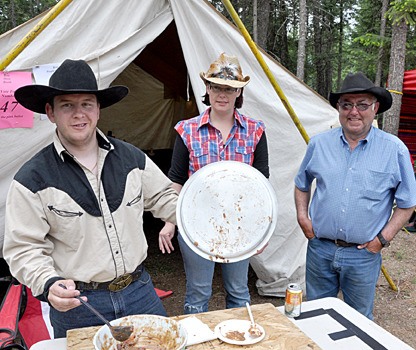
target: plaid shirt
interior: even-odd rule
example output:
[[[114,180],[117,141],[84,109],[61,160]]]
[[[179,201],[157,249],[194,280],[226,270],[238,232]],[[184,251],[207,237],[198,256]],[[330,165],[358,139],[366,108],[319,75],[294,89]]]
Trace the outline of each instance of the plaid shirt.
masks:
[[[204,112],[196,117],[178,122],[175,127],[176,130],[189,150],[190,155],[189,160],[189,177],[202,167],[211,163],[226,160],[230,160],[242,162],[252,165],[254,160],[254,152],[259,141],[265,129],[265,124],[261,121],[244,116],[236,110],[234,112],[234,124],[224,144],[224,142],[219,130],[212,126],[209,119],[211,107]]]

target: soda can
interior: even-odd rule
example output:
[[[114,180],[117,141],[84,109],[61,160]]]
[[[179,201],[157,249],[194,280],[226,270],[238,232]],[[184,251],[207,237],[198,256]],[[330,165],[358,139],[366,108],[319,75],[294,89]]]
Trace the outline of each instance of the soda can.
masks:
[[[301,312],[302,294],[302,290],[299,284],[293,283],[289,283],[286,290],[285,301],[285,314],[289,317],[296,317],[300,316]]]

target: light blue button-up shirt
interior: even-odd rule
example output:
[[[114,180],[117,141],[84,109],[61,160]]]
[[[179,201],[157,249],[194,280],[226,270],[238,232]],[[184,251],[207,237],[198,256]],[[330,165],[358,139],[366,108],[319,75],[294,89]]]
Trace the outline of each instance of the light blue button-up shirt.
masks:
[[[306,153],[295,180],[296,187],[302,191],[308,191],[314,179],[316,179],[316,186],[310,206],[309,211],[316,237],[320,238],[339,239],[360,244],[370,241],[381,231],[388,221],[392,213],[392,207],[394,199],[399,208],[409,208],[416,205],[416,183],[408,149],[400,139],[376,128],[372,127],[366,138],[360,141],[356,148],[352,152],[340,127],[312,137],[308,145]]]

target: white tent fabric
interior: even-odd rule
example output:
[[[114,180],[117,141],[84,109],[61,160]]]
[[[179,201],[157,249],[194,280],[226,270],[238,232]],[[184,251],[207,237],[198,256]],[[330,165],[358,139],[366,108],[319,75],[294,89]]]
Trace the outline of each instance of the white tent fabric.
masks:
[[[279,208],[277,228],[265,251],[251,259],[251,263],[258,277],[257,285],[260,295],[283,296],[286,286],[290,282],[304,283],[304,273],[306,241],[297,224],[293,196],[293,180],[306,148],[306,144],[245,41],[236,28],[221,16],[209,3],[199,0],[111,0],[75,0],[7,67],[7,71],[30,71],[33,66],[61,62],[67,58],[86,60],[93,68],[99,81],[100,88],[106,87],[125,74],[132,94],[136,96],[148,93],[141,84],[136,92],[134,81],[145,79],[146,75],[136,70],[137,77],[128,74],[133,60],[174,20],[180,41],[194,95],[203,96],[204,86],[199,76],[221,52],[238,56],[245,75],[250,75],[251,81],[244,91],[244,105],[240,112],[265,122],[268,140],[271,175],[270,180],[277,194]],[[53,126],[49,121],[41,121],[36,115],[34,129],[10,129],[0,130],[0,150],[1,154],[0,183],[0,247],[4,231],[4,206],[8,184],[20,166],[45,144],[50,143]],[[326,101],[266,54],[262,55],[288,99],[309,136],[330,128],[336,123],[337,113]],[[153,144],[148,139],[145,148],[168,147],[173,143],[168,131],[159,132],[168,123],[170,128],[174,120],[184,119],[180,108],[174,107],[172,101],[165,99],[162,105],[143,107],[148,111],[147,118],[146,134],[158,134],[158,143]],[[0,57],[4,56],[43,16],[40,16],[0,37]],[[206,108],[198,97],[195,101],[200,112]],[[157,81],[145,86],[158,91]],[[121,118],[124,112],[120,110],[111,118]],[[129,106],[130,112],[135,107]]]

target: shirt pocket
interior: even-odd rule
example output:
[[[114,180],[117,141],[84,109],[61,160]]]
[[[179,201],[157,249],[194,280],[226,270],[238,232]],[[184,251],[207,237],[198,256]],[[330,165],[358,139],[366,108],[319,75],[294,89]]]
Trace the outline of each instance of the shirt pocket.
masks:
[[[368,169],[366,172],[364,184],[365,184],[364,194],[365,198],[372,200],[381,200],[386,198],[386,192],[390,191],[395,187],[394,180],[394,174],[391,173]]]
[[[76,204],[69,202],[55,202],[47,204],[47,216],[50,229],[49,233],[52,237],[66,245],[69,250],[77,250],[82,239],[85,219],[85,212]]]
[[[217,153],[215,149],[210,149],[208,142],[203,144],[199,144],[191,147],[190,152],[190,168],[192,171],[192,173],[195,172],[204,166],[214,161],[217,161]]]
[[[254,161],[254,147],[251,145],[241,145],[241,144],[235,148],[235,157],[232,159],[234,160],[246,163],[247,164],[252,165]]]
[[[135,195],[134,194],[127,203],[126,206],[130,207],[132,206],[136,206],[138,205],[142,206],[143,200],[143,192],[141,188],[139,191],[137,191]]]
[[[191,157],[199,158],[204,156],[208,155],[209,151],[209,149],[208,145],[203,145],[200,147],[192,148],[190,153]]]
[[[250,155],[254,153],[254,147],[252,146],[240,146],[236,147],[236,153],[244,155]]]

